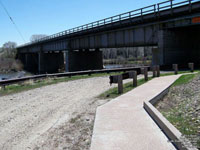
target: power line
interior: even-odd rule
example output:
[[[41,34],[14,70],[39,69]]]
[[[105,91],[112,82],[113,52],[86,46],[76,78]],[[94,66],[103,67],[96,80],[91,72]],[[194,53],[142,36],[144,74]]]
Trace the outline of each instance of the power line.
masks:
[[[1,0],[0,1],[0,3],[6,13],[11,21],[15,27],[17,31],[21,37],[24,42],[25,44],[26,42],[23,36],[18,27],[10,15],[8,11],[4,5]]]

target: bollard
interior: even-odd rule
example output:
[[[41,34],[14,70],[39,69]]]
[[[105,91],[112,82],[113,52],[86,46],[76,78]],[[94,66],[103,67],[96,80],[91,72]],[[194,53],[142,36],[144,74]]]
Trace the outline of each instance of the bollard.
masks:
[[[148,68],[144,68],[144,77],[145,81],[148,81]]]
[[[153,78],[156,77],[156,66],[152,66]]]
[[[131,71],[133,72],[129,72],[129,78],[132,78],[133,80],[133,87],[137,87],[137,71]]]
[[[137,87],[137,71],[133,71],[133,87]]]
[[[122,75],[119,75],[118,78],[118,94],[122,94],[123,92],[123,82]]]
[[[177,74],[178,74],[178,64],[173,64],[174,73]]]
[[[194,63],[188,63],[188,67],[190,68],[191,72],[194,72]]]
[[[156,67],[157,77],[160,77],[160,66],[158,64]]]

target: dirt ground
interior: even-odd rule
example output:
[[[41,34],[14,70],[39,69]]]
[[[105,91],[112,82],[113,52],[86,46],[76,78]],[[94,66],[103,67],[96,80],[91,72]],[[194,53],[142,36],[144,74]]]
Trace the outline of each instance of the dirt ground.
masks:
[[[109,100],[102,100],[95,98],[100,94],[114,86],[110,86],[108,77],[98,77],[94,78],[84,79],[61,83],[31,90],[20,93],[2,97],[0,97],[0,150],[22,150],[26,149],[35,150],[41,149],[48,150],[60,149],[75,150],[85,150],[89,149],[90,145],[94,119],[95,115],[96,107],[107,102]]]

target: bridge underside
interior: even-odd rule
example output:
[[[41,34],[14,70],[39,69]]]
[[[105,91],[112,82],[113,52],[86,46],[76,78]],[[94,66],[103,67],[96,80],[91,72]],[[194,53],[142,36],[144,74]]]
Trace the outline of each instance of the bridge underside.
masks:
[[[70,71],[71,72],[75,71],[92,70],[99,69],[103,69],[103,64],[102,51],[98,51],[100,50],[98,49],[91,51],[87,49],[86,50],[72,51],[70,51],[66,52],[66,71]]]
[[[153,52],[153,64],[166,65],[170,65],[174,63],[176,63],[184,66],[185,65],[190,62],[194,62],[196,65],[200,65],[200,33],[200,26],[188,26],[190,27],[185,27],[175,28],[163,30],[160,31],[158,37],[159,35],[158,49],[154,49]]]
[[[97,49],[92,51],[88,50],[69,51],[65,52],[58,52],[38,53],[22,53],[18,55],[18,57],[24,65],[24,69],[30,72],[35,73],[54,73],[62,71],[60,70],[70,71],[70,72],[74,71],[93,70],[98,69],[102,69],[103,67],[102,51],[100,51]]]

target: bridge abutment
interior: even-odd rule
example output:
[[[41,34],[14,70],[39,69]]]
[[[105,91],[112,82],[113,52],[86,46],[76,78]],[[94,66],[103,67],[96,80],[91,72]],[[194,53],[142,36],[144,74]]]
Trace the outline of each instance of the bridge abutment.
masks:
[[[177,28],[159,31],[158,36],[158,49],[154,49],[153,52],[153,64],[156,65],[164,65],[179,64],[183,66],[190,62],[194,62],[196,64],[200,64],[200,44],[198,41],[200,40],[200,36],[198,34],[200,31],[198,28],[194,27],[186,27],[182,28]]]

